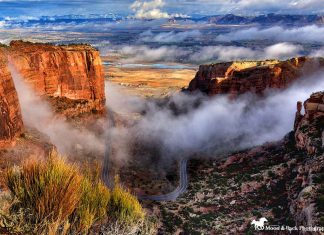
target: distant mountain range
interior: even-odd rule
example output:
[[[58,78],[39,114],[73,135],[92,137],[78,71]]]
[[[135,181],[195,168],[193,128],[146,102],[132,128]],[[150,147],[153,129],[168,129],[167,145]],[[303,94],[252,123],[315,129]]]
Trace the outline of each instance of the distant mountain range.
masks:
[[[242,16],[231,14],[226,14],[228,15],[223,15],[207,16],[199,18],[191,18],[190,20],[197,22],[207,22],[212,24],[229,25],[243,25],[249,24],[272,25],[296,25],[319,24],[324,24],[324,15],[287,15],[271,14],[255,16]],[[180,18],[175,20],[181,20]],[[187,19],[181,19],[184,20],[189,20]]]

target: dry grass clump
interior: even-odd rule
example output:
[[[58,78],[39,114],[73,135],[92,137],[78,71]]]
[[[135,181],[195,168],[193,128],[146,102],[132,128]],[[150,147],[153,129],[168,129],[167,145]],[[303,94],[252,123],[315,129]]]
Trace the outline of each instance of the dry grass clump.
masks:
[[[143,221],[145,214],[142,207],[136,197],[134,197],[131,193],[126,190],[125,190],[120,186],[118,178],[116,180],[114,189],[112,190],[111,195],[108,206],[108,211],[110,216],[114,219],[118,221],[122,221],[126,223],[133,223],[137,221]]]
[[[80,185],[82,178],[78,170],[75,166],[67,164],[53,151],[46,162],[45,161],[29,160],[23,164],[22,169],[10,168],[7,173],[7,185],[14,198],[18,200],[16,206],[23,208],[28,208],[35,217],[35,222],[46,220],[51,221],[65,220],[73,213],[81,198],[81,190]]]
[[[15,233],[32,234],[36,233],[43,234],[81,234],[86,233],[99,221],[111,223],[130,224],[142,223],[145,219],[145,214],[143,209],[135,197],[118,184],[110,191],[102,182],[97,175],[85,174],[81,174],[77,166],[67,163],[53,150],[46,161],[30,160],[26,161],[21,168],[10,168],[7,172],[6,179],[6,183],[12,197],[12,204],[6,212],[0,210],[0,230],[4,228],[9,232]]]
[[[74,220],[76,225],[76,229],[80,231],[88,231],[91,227],[96,221],[101,220],[105,218],[107,214],[107,208],[110,196],[110,192],[101,181],[97,180],[93,182],[88,179],[89,178],[84,178],[81,183],[82,194],[80,202],[74,213]]]

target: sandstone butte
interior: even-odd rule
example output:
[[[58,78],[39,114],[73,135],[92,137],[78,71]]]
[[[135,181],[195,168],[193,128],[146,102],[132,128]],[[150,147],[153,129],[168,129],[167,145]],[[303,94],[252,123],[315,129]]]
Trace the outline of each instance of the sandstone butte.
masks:
[[[234,98],[239,95],[250,91],[254,93],[261,94],[265,90],[269,88],[275,88],[280,89],[285,88],[291,84],[294,81],[305,75],[305,76],[324,68],[324,58],[317,58],[299,57],[284,61],[273,60],[259,61],[237,61],[205,65],[201,65],[195,77],[189,84],[188,90],[192,92],[198,90],[212,96],[218,94],[228,94]]]
[[[64,101],[80,101],[77,112],[81,112],[94,111],[103,112],[105,103],[104,82],[104,74],[99,51],[92,47],[87,45],[78,45],[56,46],[48,44],[34,43],[19,41],[12,41],[9,47],[1,47],[0,56],[0,96],[0,108],[1,112],[0,117],[0,146],[9,144],[14,142],[15,137],[21,133],[23,126],[19,103],[13,80],[8,68],[9,61],[20,74],[23,79],[34,88],[36,93],[42,96],[55,97]]]
[[[8,49],[11,62],[17,70],[27,82],[33,86],[36,92],[40,95],[45,95],[53,97],[62,97],[74,100],[83,100],[92,101],[92,105],[95,110],[100,111],[104,109],[105,100],[104,85],[104,77],[103,68],[100,56],[99,51],[92,47],[87,45],[78,45],[56,46],[48,44],[33,43],[20,41],[12,41]]]

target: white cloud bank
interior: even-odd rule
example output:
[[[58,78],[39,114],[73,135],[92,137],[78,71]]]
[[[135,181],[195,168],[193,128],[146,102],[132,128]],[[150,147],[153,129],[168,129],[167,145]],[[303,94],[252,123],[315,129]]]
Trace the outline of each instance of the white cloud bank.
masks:
[[[164,32],[156,34],[155,34],[150,30],[144,32],[139,35],[140,37],[139,41],[144,42],[150,42],[167,43],[178,42],[182,42],[188,39],[197,40],[199,40],[199,37],[202,36],[201,32],[198,30],[194,30],[179,32],[172,31],[168,32]]]
[[[161,61],[166,62],[172,62],[179,61],[189,63],[203,63],[219,61],[227,61],[245,59],[285,59],[301,55],[303,50],[302,46],[285,42],[283,43],[278,43],[262,49],[252,49],[247,47],[229,46],[206,46],[198,48],[198,50],[194,51],[174,46],[164,46],[153,48],[144,45],[138,46],[127,46],[119,48],[119,52],[123,57],[120,63],[157,62]]]
[[[150,146],[157,146],[162,156],[166,158],[179,157],[186,157],[196,153],[205,152],[210,153],[214,156],[221,153],[227,153],[233,151],[260,145],[266,142],[279,140],[286,134],[293,129],[294,115],[296,111],[296,102],[306,100],[312,92],[319,91],[324,85],[324,73],[319,73],[296,83],[285,90],[267,91],[262,100],[252,94],[247,94],[234,101],[230,100],[225,96],[219,96],[202,98],[192,95],[176,94],[170,97],[169,105],[158,105],[153,102],[142,100],[124,95],[120,99],[119,91],[108,83],[106,89],[108,106],[117,113],[121,112],[121,106],[124,112],[142,112],[144,107],[145,115],[131,126],[124,132],[127,136],[117,136],[112,138],[115,140],[128,138]],[[171,107],[175,107],[185,112],[173,112]],[[118,148],[126,149],[131,145],[127,144]],[[199,107],[195,106],[198,98],[201,102]],[[121,100],[125,101],[126,105],[122,105]]]
[[[292,28],[285,28],[277,26],[269,28],[263,29],[258,28],[254,27],[247,29],[240,30],[217,36],[216,39],[218,41],[224,41],[247,40],[270,40],[277,41],[300,42],[315,42],[324,43],[324,27],[315,25],[311,25],[309,26],[300,27]]]
[[[161,10],[165,5],[165,4],[164,0],[154,0],[150,1],[136,0],[131,6],[130,8],[135,12],[135,18],[142,19],[159,19],[177,17],[188,17],[188,16],[181,14],[170,14],[166,12]]]

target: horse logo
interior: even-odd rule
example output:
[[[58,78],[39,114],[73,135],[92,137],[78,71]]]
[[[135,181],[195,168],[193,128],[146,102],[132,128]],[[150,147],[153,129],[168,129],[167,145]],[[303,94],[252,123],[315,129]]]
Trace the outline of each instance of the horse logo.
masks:
[[[269,222],[268,221],[266,218],[262,217],[259,221],[255,220],[254,219],[251,223],[251,225],[254,225],[256,230],[260,230],[264,228],[264,226],[265,222]]]

